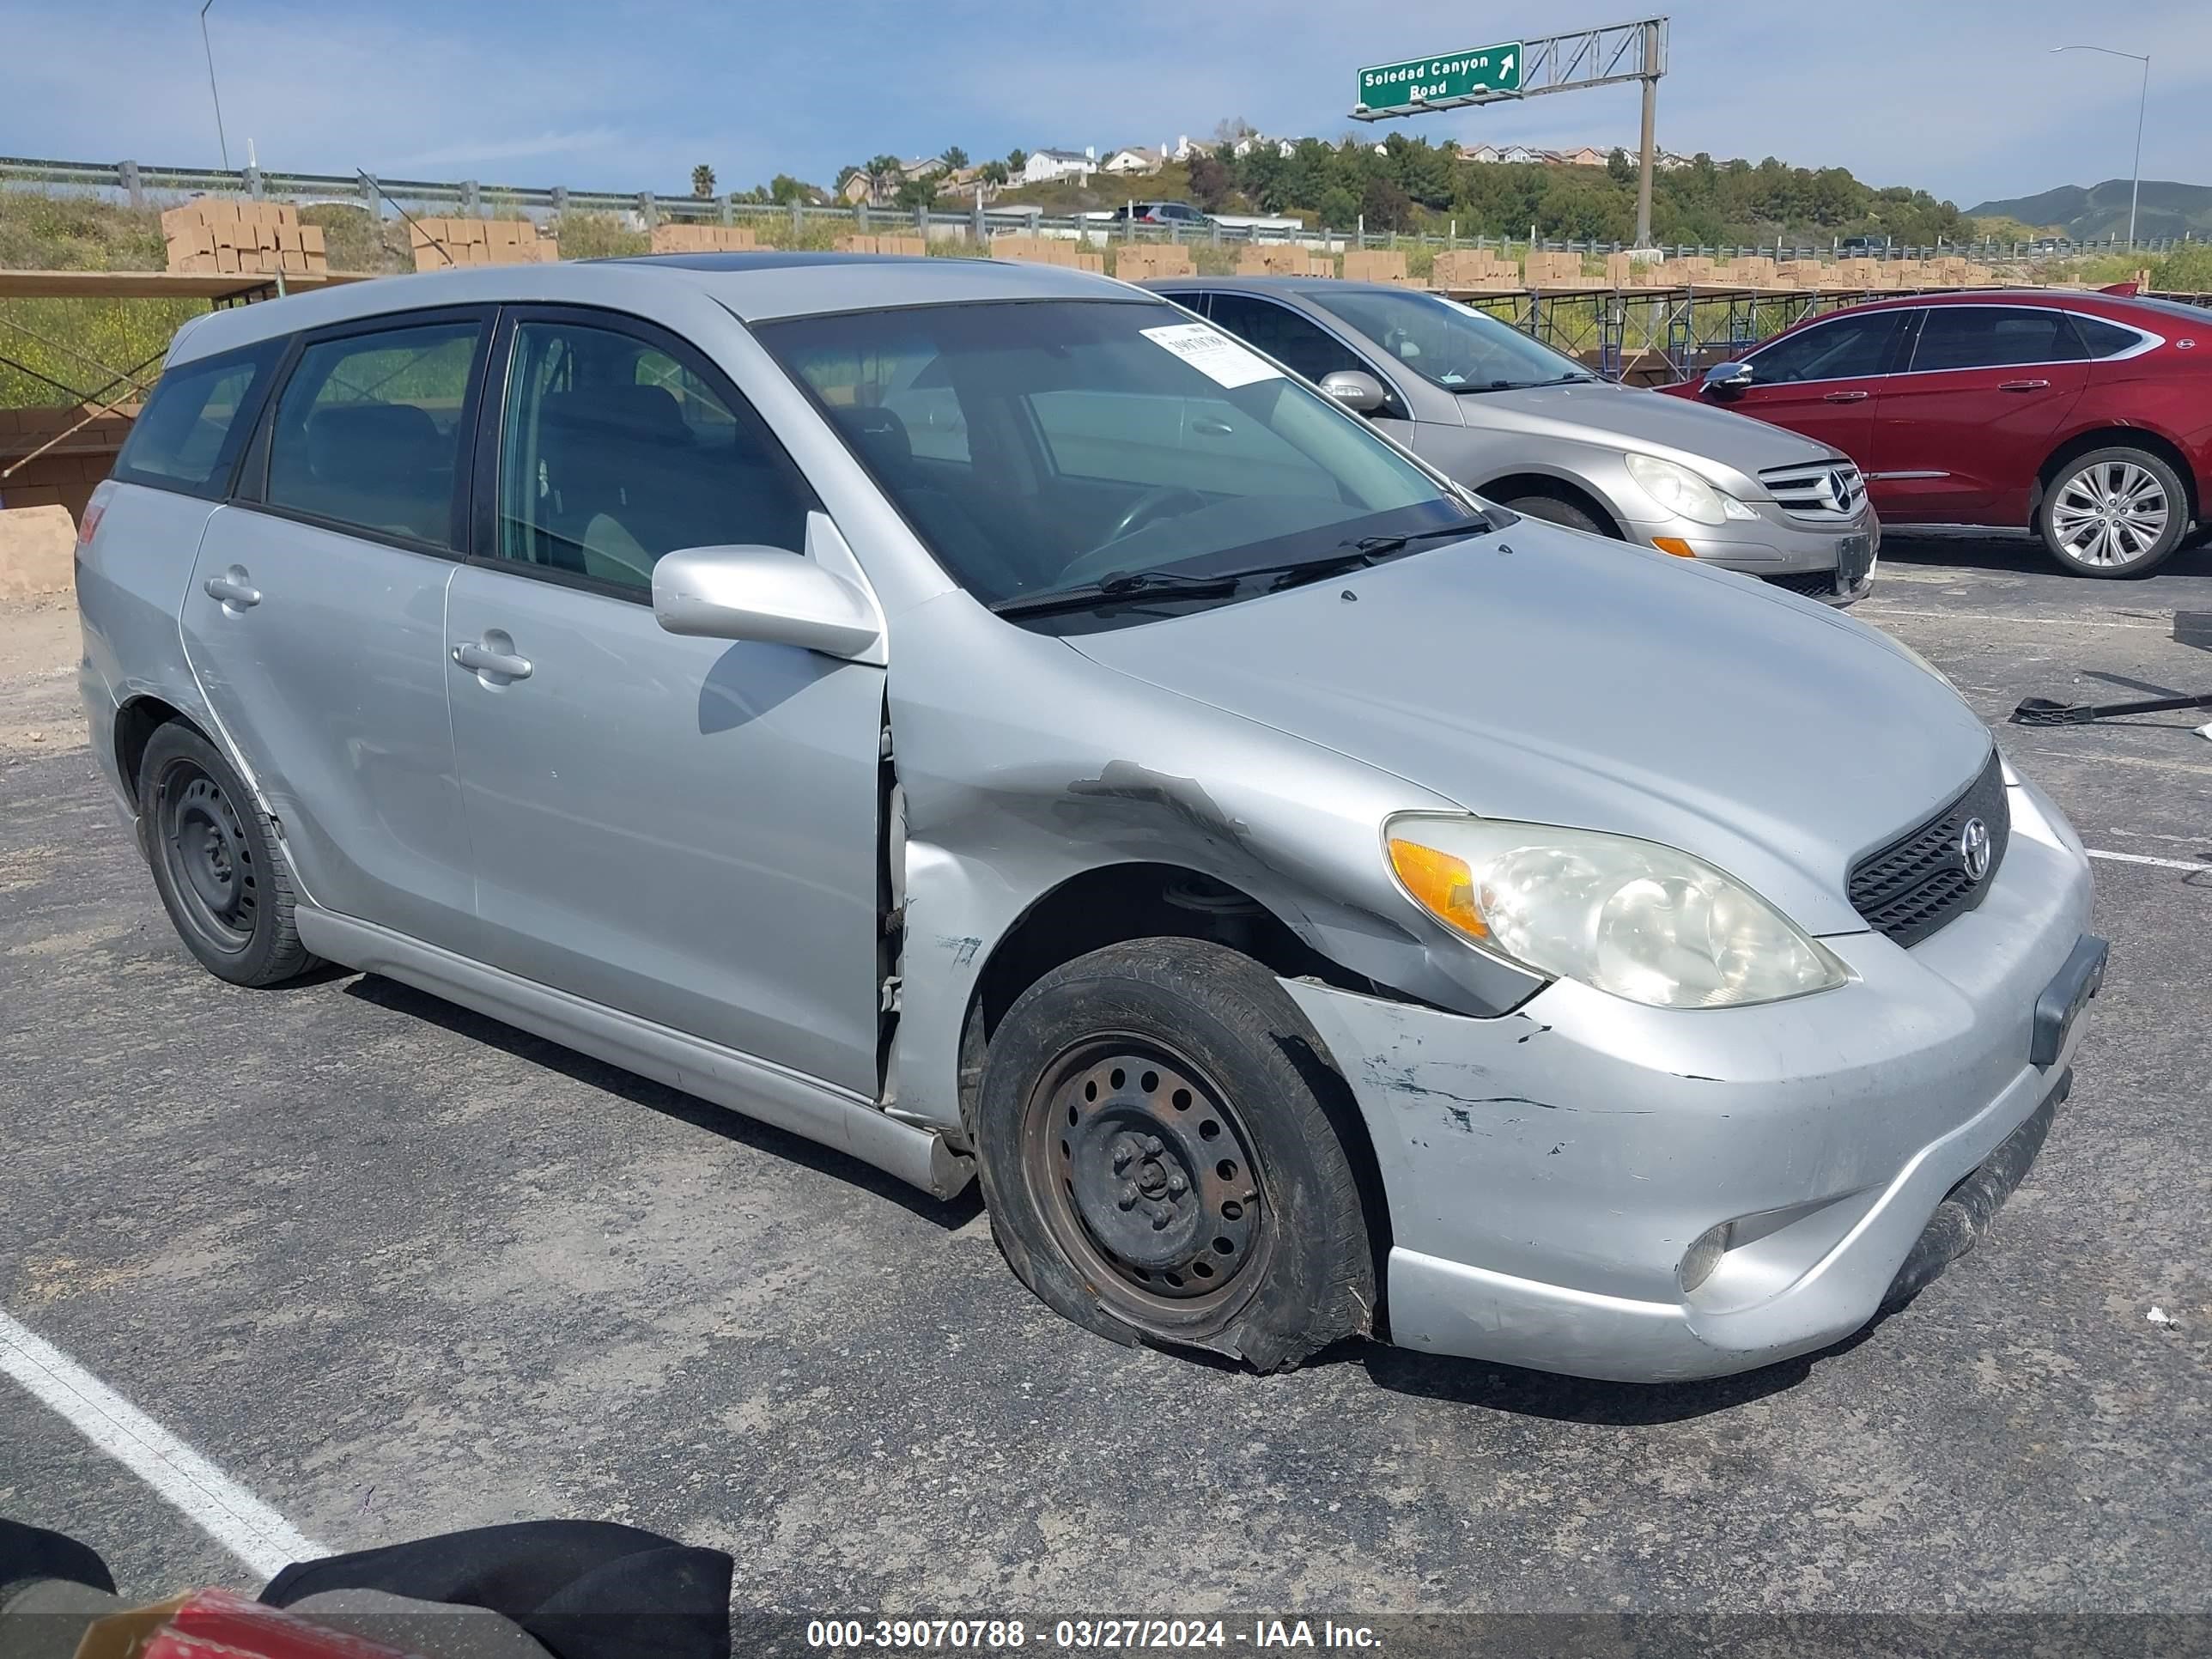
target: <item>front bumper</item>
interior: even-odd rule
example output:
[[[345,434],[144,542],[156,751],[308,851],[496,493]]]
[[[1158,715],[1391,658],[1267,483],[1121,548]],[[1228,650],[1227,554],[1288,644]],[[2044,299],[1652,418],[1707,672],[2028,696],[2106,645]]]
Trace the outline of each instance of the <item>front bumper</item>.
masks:
[[[2075,1019],[2047,1065],[2031,1064],[2039,1002],[2083,938],[2092,893],[2081,844],[2040,792],[2023,783],[2012,789],[2014,836],[1984,902],[1909,951],[1870,932],[1826,939],[1856,975],[1848,987],[1788,1002],[1723,1012],[1650,1010],[1562,981],[1505,1017],[1478,1020],[1301,981],[1285,983],[1352,1087],[1373,1140],[1389,1208],[1389,1310],[1393,1340],[1408,1347],[1607,1379],[1658,1382],[1741,1371],[1829,1345],[1863,1325],[1882,1305],[1940,1206],[2063,1090],[2086,1021]],[[1723,1222],[1735,1224],[1719,1265],[1686,1292],[1678,1274],[1692,1242]]]
[[[1651,546],[1663,538],[1687,545],[1699,562],[1742,572],[1838,606],[1851,605],[1869,592],[1880,549],[1881,526],[1870,507],[1850,520],[1817,526],[1790,519],[1770,503],[1756,505],[1756,520],[1729,520],[1716,527],[1679,518],[1631,520],[1624,526],[1628,538]],[[1846,585],[1833,580],[1845,542],[1856,538],[1867,538],[1865,572],[1859,580]]]

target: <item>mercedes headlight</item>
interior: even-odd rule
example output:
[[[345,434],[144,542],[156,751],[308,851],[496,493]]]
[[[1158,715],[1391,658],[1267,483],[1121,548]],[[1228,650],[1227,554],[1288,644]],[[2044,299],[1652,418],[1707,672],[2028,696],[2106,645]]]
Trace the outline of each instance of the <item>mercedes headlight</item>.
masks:
[[[1464,817],[1406,815],[1391,819],[1384,830],[1389,860],[1407,894],[1444,924],[1487,950],[1547,976],[1568,978],[1638,1003],[1668,1008],[1708,1008],[1771,1002],[1834,988],[1850,978],[1842,963],[1749,890],[1695,856],[1656,843],[1615,835]]]
[[[1687,467],[1658,456],[1632,453],[1625,456],[1625,464],[1631,478],[1667,514],[1706,526],[1719,526],[1728,519],[1754,520],[1758,515],[1750,507],[1715,486]]]

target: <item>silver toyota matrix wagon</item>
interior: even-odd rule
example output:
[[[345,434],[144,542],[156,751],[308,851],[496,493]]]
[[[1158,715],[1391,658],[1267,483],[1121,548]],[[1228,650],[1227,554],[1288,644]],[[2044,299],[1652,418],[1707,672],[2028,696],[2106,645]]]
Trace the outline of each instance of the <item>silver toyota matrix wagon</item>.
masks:
[[[942,1196],[979,1177],[1002,1252],[1038,1297],[1097,1333],[1285,1368],[1349,1335],[1596,1377],[1652,1380],[1729,1373],[1833,1344],[1939,1271],[2021,1176],[2051,1124],[2104,962],[2081,843],[1938,673],[1882,634],[1771,583],[1521,516],[1479,498],[1268,357],[1154,295],[1072,270],[978,261],[763,253],[471,270],[345,286],[191,322],[82,528],[77,574],[92,739],[185,945],[221,979],[265,987],[323,961],[392,977],[827,1144]]]

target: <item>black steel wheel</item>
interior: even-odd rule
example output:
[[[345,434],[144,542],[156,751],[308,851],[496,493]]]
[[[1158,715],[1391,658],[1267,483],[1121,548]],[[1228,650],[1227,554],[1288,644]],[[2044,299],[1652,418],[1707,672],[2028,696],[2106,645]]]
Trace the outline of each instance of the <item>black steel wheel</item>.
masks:
[[[1042,1073],[1030,1093],[1022,1133],[1027,1176],[1057,1244],[1085,1267],[1101,1295],[1134,1319],[1185,1314],[1237,1296],[1244,1273],[1265,1271],[1257,1261],[1272,1238],[1272,1208],[1264,1203],[1249,1136],[1224,1091],[1171,1044],[1121,1034],[1080,1042]]]
[[[1376,1279],[1358,1175],[1370,1156],[1354,1105],[1301,1016],[1267,968],[1225,946],[1182,939],[1149,939],[1108,947],[1054,969],[1015,1001],[990,1037],[977,1113],[978,1162],[996,1239],[1018,1277],[1046,1303],[1081,1325],[1120,1341],[1208,1350],[1267,1370],[1291,1367],[1336,1340],[1372,1328]]]
[[[182,942],[210,972],[232,983],[264,987],[295,976],[313,963],[295,933],[292,887],[269,827],[234,769],[203,736],[173,721],[156,730],[142,760],[137,787],[143,836],[157,889]]]

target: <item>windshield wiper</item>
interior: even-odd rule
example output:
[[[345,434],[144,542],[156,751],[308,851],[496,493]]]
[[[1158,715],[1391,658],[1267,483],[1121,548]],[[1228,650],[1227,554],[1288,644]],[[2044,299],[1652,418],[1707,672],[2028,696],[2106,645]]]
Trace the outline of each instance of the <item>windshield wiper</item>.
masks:
[[[1250,572],[1240,571],[1200,576],[1164,571],[1117,572],[1094,581],[1029,596],[1015,596],[994,602],[988,607],[996,614],[1006,617],[1039,616],[1087,609],[1127,599],[1158,595],[1182,598],[1225,597],[1232,593]]]
[[[1571,373],[1544,380],[1495,380],[1481,385],[1464,385],[1450,388],[1456,393],[1469,394],[1537,388],[1560,385],[1590,383],[1601,379],[1595,374]]]
[[[1443,538],[1463,538],[1504,528],[1513,518],[1495,508],[1480,519],[1392,535],[1372,536],[1340,543],[1337,551],[1311,558],[1260,565],[1201,574],[1162,571],[1117,572],[1091,582],[1030,596],[1015,596],[993,603],[988,608],[1001,617],[1018,617],[1079,611],[1137,598],[1204,599],[1230,597],[1248,580],[1265,575],[1278,578],[1273,586],[1281,589],[1374,563],[1418,542]]]

